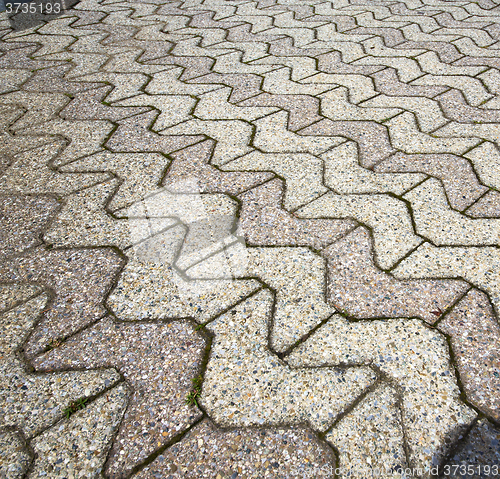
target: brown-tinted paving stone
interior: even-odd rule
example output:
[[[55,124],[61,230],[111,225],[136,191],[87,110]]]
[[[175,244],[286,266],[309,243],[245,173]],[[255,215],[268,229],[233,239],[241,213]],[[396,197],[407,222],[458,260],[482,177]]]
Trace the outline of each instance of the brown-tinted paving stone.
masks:
[[[451,456],[441,471],[448,474],[444,477],[449,477],[453,479],[481,479],[498,476],[500,469],[500,429],[485,419],[480,419],[471,430],[463,444]],[[471,467],[472,474],[466,471]],[[458,468],[454,466],[463,466]]]
[[[45,145],[22,152],[16,155],[12,164],[0,178],[0,192],[7,194],[11,192],[26,194],[51,194],[65,194],[102,182],[109,178],[108,174],[103,173],[81,174],[74,174],[58,172],[48,164],[58,156],[66,154],[69,150],[63,148],[65,141],[58,139]],[[82,134],[79,139],[83,139]]]
[[[23,89],[27,91],[56,92],[72,94],[102,86],[104,83],[76,81],[69,81],[64,79],[64,75],[71,70],[72,66],[64,64],[63,65],[35,71],[34,75],[23,85]]]
[[[31,461],[31,456],[28,451],[22,437],[18,432],[6,430],[0,432],[0,476],[5,479],[21,479],[25,474]]]
[[[38,434],[63,416],[63,411],[72,401],[97,394],[120,379],[115,370],[72,372],[63,372],[55,374],[33,374],[19,358],[18,352],[47,302],[47,294],[42,294],[2,314],[0,320],[0,428],[9,427],[18,427],[27,438]]]
[[[450,90],[434,98],[440,104],[445,116],[450,119],[460,123],[500,123],[500,110],[496,109],[485,109],[469,106],[461,92],[457,90]]]
[[[103,120],[105,119],[115,121],[137,114],[147,111],[149,107],[127,107],[115,106],[111,107],[104,104],[103,100],[112,89],[110,85],[105,86],[91,90],[77,93],[74,98],[59,114],[60,117],[67,120]]]
[[[117,437],[114,442],[106,467],[107,472],[112,478],[124,477],[128,471],[201,417],[201,413],[196,407],[186,404],[186,397],[192,388],[192,379],[200,373],[201,361],[207,342],[188,322],[128,323],[116,322],[109,318],[105,318],[94,326],[82,332],[65,342],[59,347],[34,360],[32,364],[40,371],[52,371],[56,369],[80,369],[102,367],[114,367],[123,375],[133,391]]]
[[[197,479],[218,477],[256,479],[266,478],[295,479],[307,477],[330,477],[330,472],[335,469],[335,458],[331,449],[319,441],[313,433],[303,428],[279,428],[255,429],[251,428],[225,429],[217,429],[211,421],[205,419],[186,434],[179,443],[173,445],[135,476],[134,479],[192,478]]]
[[[202,136],[187,135],[179,136],[171,136],[159,135],[148,129],[159,114],[154,111],[150,111],[133,117],[127,118],[118,122],[119,126],[106,143],[107,147],[116,152],[132,152],[137,151],[166,153],[186,147],[203,139]]]
[[[33,60],[32,57],[34,53],[38,50],[38,46],[27,46],[29,47],[19,48],[5,52],[0,58],[0,68],[11,68],[32,70],[36,70],[61,64],[61,62],[42,60]]]
[[[283,208],[284,188],[282,180],[275,179],[238,196],[242,201],[240,213],[240,226],[248,244],[252,245],[273,246],[310,246],[316,249],[321,249],[332,243],[347,233],[356,226],[356,222],[349,220],[305,219],[297,218]]]
[[[399,280],[380,270],[374,265],[372,243],[368,231],[363,228],[359,228],[323,251],[323,256],[327,258],[328,272],[328,289],[327,298],[337,309],[357,318],[383,317],[387,318],[400,317],[419,317],[432,324],[468,289],[468,285],[462,281],[452,280]]]
[[[208,164],[213,152],[215,144],[214,140],[207,140],[171,154],[173,160],[162,183],[166,187],[172,191],[182,192],[186,186],[191,185],[191,189],[185,192],[192,193],[192,182],[195,181],[198,193],[210,193],[221,192],[236,195],[266,181],[274,176],[271,172],[224,172]]]
[[[374,167],[374,171],[381,173],[400,172],[419,172],[428,174],[439,178],[442,182],[451,206],[455,209],[462,211],[474,202],[487,191],[486,187],[480,184],[474,171],[469,161],[464,158],[450,154],[432,154],[412,155],[401,153],[397,153]]]
[[[473,217],[500,217],[500,192],[493,190],[489,190],[486,194],[475,203],[466,210],[467,214]]]
[[[0,265],[0,282],[35,282],[49,288],[54,294],[53,300],[42,316],[26,348],[26,354],[32,355],[39,351],[52,340],[69,335],[104,315],[103,301],[123,262],[122,258],[110,248],[90,249],[62,249],[47,250],[41,247],[22,257],[13,258]]]
[[[288,129],[294,131],[305,127],[323,118],[319,114],[320,100],[311,96],[305,95],[283,95],[264,93],[259,95],[251,98],[239,103],[239,106],[275,106],[287,110],[290,114],[288,118]]]
[[[334,121],[327,119],[321,121],[297,132],[303,135],[328,136],[344,136],[356,142],[359,148],[361,166],[368,168],[372,167],[395,152],[391,145],[386,127],[374,122],[366,121]]]
[[[374,81],[376,90],[390,96],[421,96],[431,98],[445,91],[448,88],[440,86],[429,86],[409,85],[400,81],[395,69],[391,68],[387,68],[382,71],[375,73],[371,75]]]
[[[439,329],[451,336],[451,344],[460,377],[468,399],[477,407],[496,420],[500,420],[500,329],[491,305],[486,295],[476,289],[472,289],[451,311],[439,324]]]
[[[18,253],[32,246],[40,244],[42,231],[58,208],[59,204],[54,198],[47,196],[6,196],[0,195],[0,260],[10,255]]]

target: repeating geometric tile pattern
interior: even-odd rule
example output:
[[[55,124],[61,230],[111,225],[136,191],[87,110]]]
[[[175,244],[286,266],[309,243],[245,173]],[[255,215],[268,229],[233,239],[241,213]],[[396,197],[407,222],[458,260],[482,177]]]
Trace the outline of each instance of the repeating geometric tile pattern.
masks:
[[[487,477],[500,462],[500,6],[499,0],[82,0],[62,15],[22,30],[13,30],[5,12],[0,15],[0,476],[8,478],[178,478],[374,477],[431,477],[451,470],[449,477]]]

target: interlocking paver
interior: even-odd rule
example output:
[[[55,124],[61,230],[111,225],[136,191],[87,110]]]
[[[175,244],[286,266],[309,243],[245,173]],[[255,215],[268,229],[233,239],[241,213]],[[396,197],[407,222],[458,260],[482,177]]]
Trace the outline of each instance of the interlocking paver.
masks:
[[[8,477],[173,477],[310,477],[369,478],[381,471],[384,477],[416,477],[430,479],[436,466],[469,465],[476,468],[467,477],[489,477],[484,467],[498,462],[499,379],[498,316],[500,309],[500,194],[500,8],[496,0],[376,0],[196,0],[165,2],[82,0],[67,11],[14,32],[6,13],[0,13],[0,294],[2,345],[0,475]],[[449,477],[466,477],[453,469]]]

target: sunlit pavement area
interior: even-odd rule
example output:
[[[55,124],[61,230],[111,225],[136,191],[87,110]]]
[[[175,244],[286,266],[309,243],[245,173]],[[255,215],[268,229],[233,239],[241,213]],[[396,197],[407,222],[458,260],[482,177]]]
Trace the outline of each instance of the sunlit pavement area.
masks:
[[[500,476],[500,2],[496,0],[185,0],[84,0],[56,11],[56,0],[8,7],[0,16],[0,478],[134,479],[213,478],[484,478]]]

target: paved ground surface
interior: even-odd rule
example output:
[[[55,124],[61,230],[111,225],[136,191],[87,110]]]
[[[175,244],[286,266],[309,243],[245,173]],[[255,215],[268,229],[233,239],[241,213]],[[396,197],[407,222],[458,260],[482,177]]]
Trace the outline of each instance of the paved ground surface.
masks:
[[[437,472],[445,477],[494,477],[500,475],[500,192],[500,5],[498,1],[390,0],[229,0],[143,1],[83,0],[64,16],[14,32],[3,13],[1,27],[0,148],[0,476],[8,478],[234,478],[374,477],[429,477]]]

